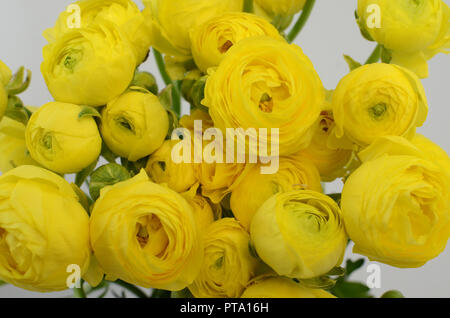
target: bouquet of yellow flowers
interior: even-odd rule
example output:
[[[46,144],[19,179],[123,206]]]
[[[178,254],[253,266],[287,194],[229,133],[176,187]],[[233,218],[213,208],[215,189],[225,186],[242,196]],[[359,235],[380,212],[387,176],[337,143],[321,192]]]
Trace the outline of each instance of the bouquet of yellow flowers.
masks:
[[[353,251],[374,261],[401,268],[419,268],[443,251],[450,235],[450,158],[444,150],[415,130],[426,122],[429,108],[421,78],[428,77],[427,61],[438,53],[450,53],[450,8],[442,1],[358,0],[355,20],[365,38],[378,44],[364,65],[345,55],[350,70],[332,90],[326,90],[311,60],[294,41],[312,12],[316,0],[143,0],[143,10],[131,0],[80,0],[71,4],[43,34],[48,43],[43,49],[42,75],[54,100],[38,108],[25,106],[18,95],[27,89],[32,75],[22,67],[15,74],[0,60],[0,280],[30,291],[47,292],[73,289],[76,297],[85,297],[116,284],[140,297],[248,298],[303,298],[372,297],[365,283],[358,283],[363,292],[355,293],[348,276],[363,263],[343,260],[349,241],[354,243]],[[139,68],[142,63],[153,56],[166,86],[159,90],[155,76]],[[342,193],[325,193],[323,184],[339,179],[343,182]],[[190,113],[181,114],[181,100],[190,104]],[[76,182],[70,184],[64,177],[74,173]],[[384,297],[401,297],[400,292],[390,291]]]

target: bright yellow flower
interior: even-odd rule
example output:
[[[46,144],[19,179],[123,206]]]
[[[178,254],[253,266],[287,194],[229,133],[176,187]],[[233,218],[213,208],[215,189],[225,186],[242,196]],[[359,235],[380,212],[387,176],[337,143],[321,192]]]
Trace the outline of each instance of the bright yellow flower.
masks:
[[[12,76],[12,73],[8,66],[0,60],[0,121],[3,116],[6,110],[8,101],[8,94],[5,88],[5,87],[9,82]]]
[[[318,192],[307,190],[297,190],[274,195],[263,204],[253,218],[250,229],[252,240],[259,257],[279,275],[292,278],[305,279],[321,276],[327,273],[336,266],[341,264],[347,243],[347,237],[339,207],[331,198]]]
[[[207,199],[200,195],[198,192],[199,185],[197,184],[193,186],[187,191],[181,194],[190,204],[193,209],[194,213],[194,217],[198,226],[199,232],[204,235],[209,225],[213,223],[215,218],[213,208],[210,204]]]
[[[196,278],[202,262],[202,245],[192,207],[181,195],[170,189],[156,184],[149,180],[144,170],[131,179],[102,189],[100,197],[97,201],[92,212],[90,224],[91,244],[97,259],[106,274],[106,279],[111,280],[121,279],[132,284],[148,288],[156,288],[174,291],[183,289]]]
[[[89,216],[78,201],[78,198],[69,183],[59,176],[45,169],[33,166],[21,166],[10,171],[0,177],[0,279],[21,288],[33,291],[46,292],[63,290],[68,288],[67,281],[70,274],[67,270],[71,264],[78,266],[80,270],[80,275],[84,275],[89,265],[90,256],[89,233]]]
[[[284,277],[268,277],[266,278],[258,279],[249,286],[242,295],[242,298],[335,298],[334,296],[324,290],[318,289],[312,289],[305,287],[300,284],[295,282],[291,279]]]
[[[74,28],[85,28],[94,25],[103,23],[106,21],[116,25],[134,48],[138,64],[142,62],[148,53],[150,45],[151,31],[145,21],[144,16],[135,3],[131,0],[80,0],[71,5],[77,5],[79,9],[70,12],[66,10],[60,14],[53,28],[45,30],[43,35],[49,42],[53,42],[66,33],[70,32]],[[75,15],[79,13],[80,20],[78,22]],[[81,22],[78,26],[74,23]]]
[[[80,171],[88,166],[96,160],[100,156],[102,140],[95,121],[91,116],[79,118],[82,107],[72,104],[53,102],[44,105],[37,110],[31,117],[27,125],[25,135],[27,147],[33,159],[43,166],[53,171],[63,174],[75,173]]]
[[[235,12],[242,11],[243,7],[243,0],[179,0],[175,1],[171,0],[143,0],[145,7],[143,12],[150,24],[152,29],[152,46],[164,53],[173,56],[184,58],[191,56],[191,43],[189,35],[190,30],[204,23],[212,18],[219,16],[227,12]]]
[[[352,148],[352,143],[360,147],[364,147],[370,144],[378,137],[390,135],[403,136],[410,139],[414,136],[416,128],[420,126],[425,122],[428,111],[428,107],[424,89],[421,83],[415,74],[399,66],[379,63],[362,66],[352,71],[341,80],[333,94],[332,101],[332,108],[336,126],[333,134],[338,140],[330,141],[332,146]]]
[[[394,1],[390,0],[358,0],[358,8],[359,24],[375,41],[392,51],[392,63],[400,65],[410,69],[422,78],[428,77],[428,70],[427,61],[439,53],[450,53],[450,8],[441,0]]]
[[[100,106],[104,105],[124,92],[133,78],[136,65],[136,58],[133,48],[129,45],[128,41],[115,25],[106,21],[99,25],[94,25],[87,28],[75,29],[63,35],[43,48],[44,61],[41,66],[41,70],[50,92],[56,101],[71,103],[79,105]]]
[[[419,267],[440,254],[445,248],[450,232],[450,205],[449,194],[450,184],[443,171],[439,166],[424,158],[422,152],[403,137],[392,137],[378,140],[358,155],[364,162],[347,180],[344,186],[341,205],[346,229],[350,238],[355,243],[354,252],[365,255],[371,260],[376,261],[403,268]]]
[[[189,289],[196,298],[236,298],[240,297],[245,288],[253,277],[259,262],[255,257],[251,255],[249,250],[250,236],[235,219],[229,218],[225,218],[215,222],[209,226],[204,236],[204,261],[199,275]]]
[[[191,30],[190,36],[192,45],[192,54],[195,61],[200,70],[206,72],[208,68],[218,66],[228,50],[234,45],[243,39],[258,36],[268,36],[277,39],[281,39],[281,36],[276,28],[266,20],[255,15],[241,12],[233,13],[224,14],[214,18],[201,25]]]
[[[0,121],[0,172],[5,173],[16,167],[24,165],[38,165],[38,163],[32,159],[27,149],[25,139],[25,128],[24,124],[6,117]]]
[[[261,164],[253,165],[239,184],[233,189],[230,202],[233,213],[237,220],[249,231],[250,225],[254,215],[267,199],[280,192],[285,192],[302,188],[322,192],[319,173],[312,163],[302,158],[290,157],[281,157],[278,171],[274,174],[261,174]]]
[[[261,7],[264,11],[271,15],[276,16],[278,15],[283,16],[293,15],[297,13],[302,10],[307,0],[255,0],[255,3]]]
[[[294,153],[307,146],[310,142],[312,136],[310,129],[319,117],[324,96],[324,89],[319,77],[310,61],[298,46],[288,44],[283,40],[277,40],[267,37],[254,37],[242,40],[231,48],[215,72],[212,72],[207,80],[205,90],[205,98],[202,103],[207,107],[216,127],[220,129],[225,133],[227,128],[253,128],[257,130],[259,141],[267,144],[268,149],[271,144],[279,147],[279,155],[288,155]],[[271,128],[279,129],[279,146],[271,133]],[[259,134],[258,128],[264,128],[268,130],[266,136]]]
[[[194,185],[197,181],[195,165],[193,163],[193,153],[191,153],[191,163],[187,163],[183,162],[179,163],[175,163],[172,159],[172,155],[173,147],[180,141],[174,140],[166,140],[161,147],[150,156],[145,169],[151,179],[158,184],[165,183],[172,189],[178,192],[185,192]],[[182,151],[179,156],[183,156]]]
[[[125,93],[116,99],[109,102],[102,112],[102,119],[101,130],[102,136],[106,144],[114,153],[131,161],[136,161],[151,154],[162,145],[169,129],[169,120],[167,112],[161,104],[156,96],[149,92],[137,91],[132,90]]]

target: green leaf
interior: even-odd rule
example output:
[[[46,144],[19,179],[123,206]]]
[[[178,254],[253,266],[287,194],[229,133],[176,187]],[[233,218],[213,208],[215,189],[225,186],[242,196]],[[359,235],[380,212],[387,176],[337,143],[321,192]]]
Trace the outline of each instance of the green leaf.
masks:
[[[155,95],[159,94],[158,93],[158,86],[155,78],[151,73],[144,71],[138,71],[136,70],[134,77],[130,86],[136,86],[141,87]]]
[[[122,157],[120,158],[122,166],[129,172],[131,176],[137,175],[141,170],[145,168],[148,161],[149,157],[145,157],[136,161],[130,161],[127,159]]]
[[[79,187],[81,187],[86,180],[89,175],[90,175],[97,165],[98,161],[98,157],[97,160],[96,160],[93,162],[87,167],[81,171],[76,174],[75,179],[75,184]]]
[[[171,298],[194,298],[194,297],[188,288],[186,288],[184,289],[179,291],[175,291],[171,293]]]
[[[5,113],[5,117],[6,116],[14,120],[22,123],[26,125],[31,115],[31,114],[23,105],[22,101],[16,96],[10,96],[8,100],[7,108]]]
[[[352,273],[360,268],[364,265],[365,261],[363,258],[353,261],[350,259],[349,258],[346,262],[346,277],[349,277]]]
[[[88,106],[83,106],[79,114],[78,115],[78,119],[81,119],[85,117],[96,117],[101,118],[101,115],[96,108]]]
[[[339,298],[372,298],[373,296],[369,294],[370,288],[363,284],[358,282],[351,282],[342,280],[342,281],[337,282],[336,286],[332,289],[332,293]]]
[[[348,66],[350,71],[352,71],[362,66],[362,64],[358,62],[348,55],[344,55],[344,58]]]
[[[171,84],[169,84],[165,89],[161,91],[160,95],[158,96],[161,104],[167,109],[172,109],[173,103],[173,93],[172,95],[173,85]]]
[[[113,185],[119,182],[125,181],[131,178],[130,174],[127,169],[118,164],[114,163],[110,163],[100,167],[91,174],[90,179],[89,188],[89,192],[93,200],[97,200],[99,198],[101,189],[107,186]]]
[[[395,290],[391,290],[386,292],[379,298],[404,298],[404,295],[399,291]]]
[[[340,267],[335,267],[325,275],[330,276],[337,276],[341,277],[345,275],[346,271],[344,268]]]

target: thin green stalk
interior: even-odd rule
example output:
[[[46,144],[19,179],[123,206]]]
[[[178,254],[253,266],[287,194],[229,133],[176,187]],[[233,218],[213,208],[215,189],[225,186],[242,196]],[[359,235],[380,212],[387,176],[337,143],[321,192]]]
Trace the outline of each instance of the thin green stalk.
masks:
[[[114,282],[116,284],[127,290],[136,296],[140,298],[148,298],[148,297],[142,290],[135,286],[125,282],[121,280],[118,280]]]
[[[301,31],[308,20],[311,14],[313,8],[315,4],[316,0],[307,0],[301,14],[299,18],[292,29],[287,36],[288,43],[292,43],[296,38]]]
[[[376,63],[380,60],[381,56],[382,46],[378,44],[373,51],[365,63],[365,64],[369,64]]]
[[[87,298],[86,294],[83,287],[84,281],[82,280],[80,280],[80,287],[76,287],[73,289],[73,293],[75,298]]]
[[[180,115],[181,113],[181,96],[179,86],[176,82],[172,81],[172,80],[167,72],[165,65],[164,60],[161,53],[157,50],[155,49],[153,50],[155,59],[157,66],[165,84],[168,85],[172,84],[173,86],[172,94],[173,102],[173,110],[174,110],[176,114]]]
[[[243,11],[244,12],[252,13],[253,11],[253,0],[244,0],[244,4]]]

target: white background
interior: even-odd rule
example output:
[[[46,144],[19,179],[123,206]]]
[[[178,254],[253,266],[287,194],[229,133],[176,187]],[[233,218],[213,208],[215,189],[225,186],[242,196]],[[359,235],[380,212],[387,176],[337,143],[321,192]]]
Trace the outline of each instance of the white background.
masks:
[[[0,59],[14,70],[23,65],[32,70],[33,78],[31,86],[21,97],[26,105],[40,106],[52,100],[40,72],[40,64],[42,60],[42,48],[46,43],[41,34],[47,28],[53,25],[59,13],[65,9],[72,1],[66,0],[16,0],[12,1],[0,0]],[[327,89],[334,89],[339,81],[349,71],[341,55],[348,54],[362,63],[369,55],[375,45],[362,38],[354,20],[354,12],[357,0],[318,0],[308,23],[296,41],[313,62]],[[448,249],[438,257],[419,269],[399,269],[381,264],[381,289],[372,289],[373,293],[378,296],[384,291],[396,288],[409,297],[450,297],[450,243]],[[450,57],[440,54],[429,63],[430,78],[423,80],[429,102],[430,112],[426,124],[418,130],[437,143],[450,154],[450,108],[449,101],[450,83]],[[0,297],[15,297],[19,296],[40,297],[49,295],[27,292],[11,286],[0,287]],[[141,67],[156,75],[157,71],[152,57]],[[364,268],[354,275],[353,280],[366,280],[369,274],[366,272],[367,262]],[[326,189],[332,192],[340,186],[336,183]],[[50,295],[53,296],[65,296],[71,293],[64,292]],[[357,258],[349,249],[348,257]],[[162,88],[162,82],[158,76],[159,83]],[[444,0],[448,5],[450,0]]]

